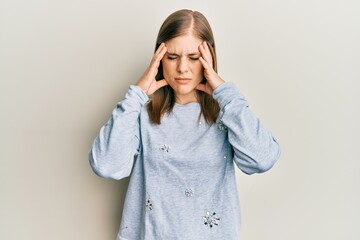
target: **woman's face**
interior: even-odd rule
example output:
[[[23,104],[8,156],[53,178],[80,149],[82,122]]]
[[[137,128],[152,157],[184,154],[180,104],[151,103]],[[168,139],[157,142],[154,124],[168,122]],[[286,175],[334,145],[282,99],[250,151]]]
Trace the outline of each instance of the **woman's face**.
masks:
[[[196,86],[203,80],[203,67],[199,59],[200,53],[198,47],[204,41],[192,35],[188,34],[171,39],[165,42],[167,50],[162,60],[163,72],[164,77],[167,82],[172,88],[174,90],[176,101],[181,104],[197,101],[196,96]]]

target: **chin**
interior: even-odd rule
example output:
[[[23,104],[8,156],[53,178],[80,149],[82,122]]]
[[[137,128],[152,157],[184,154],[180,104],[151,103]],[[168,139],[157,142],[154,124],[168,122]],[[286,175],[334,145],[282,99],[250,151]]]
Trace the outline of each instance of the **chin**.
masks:
[[[196,88],[195,86],[178,85],[174,86],[172,86],[173,89],[176,94],[186,95],[192,93],[195,89],[196,91],[195,87]]]
[[[195,86],[188,84],[184,85],[176,85],[176,88],[183,91],[191,91],[195,89]]]

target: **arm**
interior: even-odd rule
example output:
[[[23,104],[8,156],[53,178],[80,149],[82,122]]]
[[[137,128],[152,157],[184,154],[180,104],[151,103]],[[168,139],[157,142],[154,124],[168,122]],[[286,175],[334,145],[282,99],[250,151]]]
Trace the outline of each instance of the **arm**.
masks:
[[[225,82],[214,89],[212,94],[215,100],[217,100],[220,106],[220,111],[216,122],[221,125],[223,124],[228,130],[228,139],[234,150],[234,160],[239,169],[248,174],[259,173],[267,171],[273,166],[280,156],[281,150],[278,142],[270,132],[265,128],[257,117],[250,111],[248,103],[243,94],[237,89],[235,84],[231,82]]]
[[[139,87],[131,84],[125,96],[124,100],[118,102],[116,108],[112,111],[112,115],[105,125],[101,127],[99,134],[95,139],[88,155],[90,164],[94,172],[99,176],[106,178],[120,179],[129,176],[134,162],[134,158],[139,152],[141,146],[140,141],[139,116],[142,107],[149,99],[145,92]]]
[[[168,83],[163,79],[157,81],[155,78],[157,74],[160,62],[167,50],[166,45],[162,42],[154,54],[149,66],[135,85],[131,85],[126,94],[124,100],[119,102],[113,111],[111,117],[108,121],[101,129],[99,134],[94,141],[92,148],[89,153],[89,160],[92,168],[96,174],[102,177],[109,178],[120,179],[129,176],[134,162],[134,157],[139,154],[141,146],[141,139],[139,121],[139,115],[144,104],[149,100],[149,96]]]

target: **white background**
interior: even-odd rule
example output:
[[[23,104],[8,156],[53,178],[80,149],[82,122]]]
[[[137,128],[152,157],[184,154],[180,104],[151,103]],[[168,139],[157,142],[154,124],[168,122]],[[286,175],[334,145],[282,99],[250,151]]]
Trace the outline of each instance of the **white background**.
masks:
[[[0,7],[0,165],[0,239],[9,240],[29,239],[114,240],[118,230],[128,179],[118,181],[99,178],[91,170],[86,156],[100,128],[110,116],[112,110],[123,97],[130,84],[135,83],[148,65],[154,51],[156,36],[161,24],[170,13],[183,8],[201,11],[207,18],[213,29],[217,45],[219,74],[226,81],[233,81],[246,96],[253,112],[278,139],[282,148],[281,158],[269,173],[248,176],[237,170],[237,176],[243,220],[241,240],[302,240],[307,239],[360,240],[360,174],[360,149],[359,142],[360,104],[359,98],[360,82],[360,3],[355,0],[305,0],[301,1],[285,0],[261,1],[257,0],[225,1],[99,1],[0,0]]]

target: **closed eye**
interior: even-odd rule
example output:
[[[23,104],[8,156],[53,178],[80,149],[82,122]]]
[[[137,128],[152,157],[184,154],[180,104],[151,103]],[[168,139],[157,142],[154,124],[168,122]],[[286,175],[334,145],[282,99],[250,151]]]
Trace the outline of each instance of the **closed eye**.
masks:
[[[178,57],[173,57],[167,56],[167,59],[172,60],[178,59],[176,58]],[[199,60],[199,58],[189,58],[193,61],[195,61]]]

